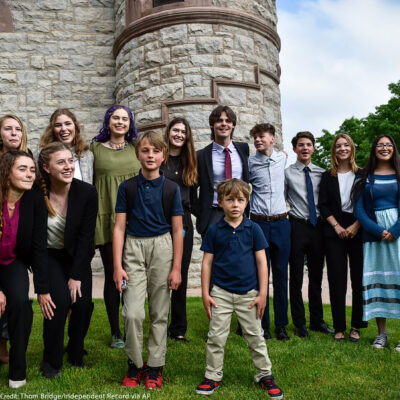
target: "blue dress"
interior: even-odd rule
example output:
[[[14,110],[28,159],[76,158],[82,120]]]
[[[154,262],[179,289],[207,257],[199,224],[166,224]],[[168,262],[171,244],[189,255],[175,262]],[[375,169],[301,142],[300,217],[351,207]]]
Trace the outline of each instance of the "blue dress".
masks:
[[[367,183],[363,195],[357,203],[356,208],[356,216],[362,226],[366,231],[375,236],[376,240],[364,242],[363,249],[364,256],[363,275],[363,320],[367,321],[376,317],[400,319],[400,250],[399,229],[400,224],[398,207],[399,199],[398,181],[395,175],[374,175],[373,184]],[[373,205],[376,221],[371,219],[366,212],[368,197],[365,193],[372,197]],[[397,240],[391,242],[380,240],[382,232],[387,228]]]

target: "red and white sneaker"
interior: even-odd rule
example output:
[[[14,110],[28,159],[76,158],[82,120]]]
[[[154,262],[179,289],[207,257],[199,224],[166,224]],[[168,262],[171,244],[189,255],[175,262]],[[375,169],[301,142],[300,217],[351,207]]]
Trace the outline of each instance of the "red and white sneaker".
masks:
[[[211,395],[212,394],[220,387],[221,383],[220,381],[216,381],[209,379],[206,378],[197,386],[196,391],[197,394],[207,395]]]
[[[128,371],[122,382],[122,385],[126,387],[137,387],[139,386],[141,381],[144,377],[144,373],[147,367],[146,363],[143,364],[142,368],[137,368],[135,364],[130,360],[128,360]]]
[[[147,389],[151,390],[156,389],[160,389],[162,386],[163,382],[162,371],[162,367],[147,367],[147,368],[144,375],[145,375],[145,384],[144,388]]]
[[[270,397],[274,399],[283,399],[283,393],[274,380],[274,377],[271,375],[267,376],[265,376],[261,378],[259,382],[258,382],[261,388],[267,392],[269,396]]]

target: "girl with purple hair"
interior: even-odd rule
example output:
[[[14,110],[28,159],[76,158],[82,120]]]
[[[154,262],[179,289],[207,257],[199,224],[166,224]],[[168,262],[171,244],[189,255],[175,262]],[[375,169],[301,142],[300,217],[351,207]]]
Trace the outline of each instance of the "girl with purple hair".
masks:
[[[134,143],[138,136],[131,110],[127,107],[115,104],[106,111],[102,127],[98,135],[93,138],[90,148],[94,155],[94,183],[99,195],[99,207],[95,235],[95,245],[99,248],[105,272],[104,298],[112,335],[111,348],[121,348],[125,346],[119,326],[119,316],[120,294],[116,288],[113,279],[113,268],[112,237],[115,220],[115,207],[117,194],[120,183],[139,173],[140,165],[136,157]]]

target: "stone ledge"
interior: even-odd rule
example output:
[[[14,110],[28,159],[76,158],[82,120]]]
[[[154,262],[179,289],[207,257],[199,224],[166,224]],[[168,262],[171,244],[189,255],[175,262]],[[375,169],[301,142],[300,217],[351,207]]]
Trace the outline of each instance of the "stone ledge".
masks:
[[[167,27],[182,24],[199,24],[203,23],[220,25],[223,20],[224,24],[241,28],[255,32],[266,38],[274,44],[279,52],[281,43],[279,36],[273,27],[267,21],[255,16],[241,11],[218,7],[188,7],[186,8],[169,10],[150,15],[137,20],[124,29],[120,35],[116,38],[113,50],[115,58],[118,55],[123,46],[135,37]]]

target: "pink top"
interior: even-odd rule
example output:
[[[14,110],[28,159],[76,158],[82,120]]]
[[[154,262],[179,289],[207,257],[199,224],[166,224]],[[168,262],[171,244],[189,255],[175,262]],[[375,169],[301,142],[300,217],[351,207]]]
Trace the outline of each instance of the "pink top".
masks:
[[[16,258],[16,254],[15,250],[17,245],[17,235],[19,219],[19,215],[20,199],[15,204],[15,209],[12,218],[9,217],[8,206],[7,201],[4,201],[3,212],[3,232],[2,236],[0,240],[0,265],[7,265],[13,262]]]

